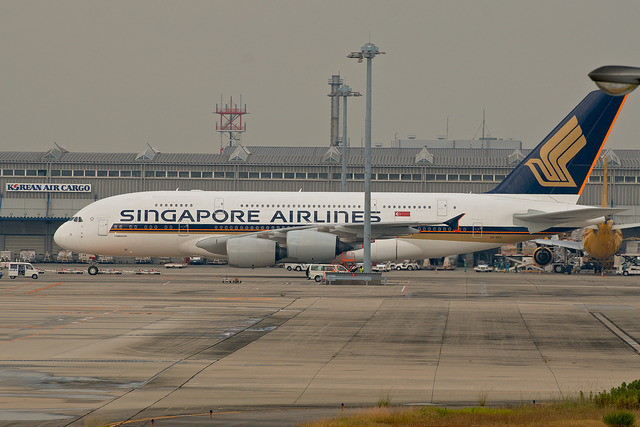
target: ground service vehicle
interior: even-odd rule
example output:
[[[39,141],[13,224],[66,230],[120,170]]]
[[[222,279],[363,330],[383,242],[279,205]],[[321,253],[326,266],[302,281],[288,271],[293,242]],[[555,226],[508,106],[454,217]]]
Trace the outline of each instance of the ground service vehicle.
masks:
[[[11,279],[14,279],[19,276],[30,277],[37,280],[41,272],[35,268],[31,263],[21,262],[10,262],[9,265],[9,270],[8,274]]]
[[[324,264],[309,264],[307,271],[307,275],[308,279],[314,280],[316,282],[320,282],[323,280],[325,272],[333,272],[348,273],[347,268],[342,265]]]

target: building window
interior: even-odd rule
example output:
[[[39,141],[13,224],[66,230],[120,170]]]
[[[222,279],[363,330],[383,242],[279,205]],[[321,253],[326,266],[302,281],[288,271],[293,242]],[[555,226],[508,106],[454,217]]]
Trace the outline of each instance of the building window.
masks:
[[[328,180],[328,173],[324,172],[325,173],[320,173],[318,174],[318,178],[322,180]]]
[[[44,169],[39,169],[37,172],[37,176],[47,176],[47,171]]]
[[[149,170],[145,171],[145,177],[154,177],[154,171],[147,171]],[[99,173],[102,171],[98,171]]]
[[[593,182],[597,183],[602,182],[602,176],[593,176],[593,175],[589,178],[589,182]]]
[[[446,174],[436,174],[436,178],[435,176],[436,181],[446,181]]]
[[[179,178],[189,178],[190,174],[189,176],[189,171],[179,171]]]
[[[471,181],[482,181],[482,175],[474,174],[472,175],[471,176]]]
[[[123,170],[124,171],[120,171],[120,177],[126,178],[131,177],[132,173],[131,171],[127,171]]]
[[[296,173],[295,176],[296,179],[305,179],[307,178],[307,174],[303,172],[304,173]]]
[[[459,175],[455,174],[449,174],[448,176],[448,180],[451,181],[458,181],[459,179]]]
[[[224,172],[214,172],[214,178],[218,179],[223,178],[224,178]]]
[[[295,175],[294,173],[290,172],[285,172],[284,175],[284,179],[294,179]]]
[[[213,172],[202,172],[202,178],[212,178],[213,176]]]
[[[493,175],[483,175],[483,181],[493,181]]]
[[[354,174],[354,179],[357,180],[364,180],[364,175],[366,174],[362,173],[358,173]]]
[[[614,178],[614,182],[616,183],[620,183],[624,182],[624,176],[615,176]]]
[[[25,170],[21,169],[15,169],[14,172],[14,176],[25,176]]]
[[[377,175],[377,179],[380,180],[388,180],[388,174],[384,173],[380,173],[378,174]]]
[[[261,178],[264,179],[271,179],[271,173],[269,172],[261,172]]]
[[[310,172],[308,173],[307,174],[307,179],[318,179],[318,173]]]
[[[133,170],[135,171],[132,171],[132,177],[140,177],[142,176],[141,171],[137,170]]]
[[[407,181],[411,180],[411,174],[401,174],[401,180],[403,181]]]
[[[170,178],[177,178],[178,176],[178,172],[176,171],[167,171],[167,177]]]
[[[37,172],[36,170],[26,170],[26,176],[36,176]]]
[[[230,179],[229,178],[233,179],[235,177],[235,173],[233,172],[225,172],[225,178],[226,178]]]
[[[393,174],[389,174],[389,180],[399,180],[400,178],[400,174],[394,173]]]
[[[459,176],[459,180],[462,181],[469,181],[470,179],[470,175],[466,174],[460,174]]]
[[[119,177],[120,175],[118,170],[111,170],[108,172],[108,176],[111,177]]]
[[[282,172],[273,172],[272,174],[272,178],[275,179],[282,179],[283,175]]]
[[[636,179],[634,176],[625,176],[625,182],[628,183],[635,183]]]
[[[3,176],[13,176],[13,169],[3,169]]]
[[[241,179],[247,179],[248,177],[248,172],[238,172],[238,178]]]
[[[249,178],[252,179],[259,179],[259,173],[257,172],[249,172]]]
[[[412,180],[415,181],[421,181],[422,179],[422,175],[420,174],[412,174]]]
[[[191,178],[201,178],[202,174],[200,171],[192,171],[191,174]]]
[[[62,170],[61,172],[61,176],[66,177],[71,177],[72,175],[72,171],[70,170]]]
[[[96,171],[94,170],[85,170],[85,177],[95,177],[96,173]]]
[[[336,172],[332,173],[332,179],[335,180],[341,180],[341,173],[334,173]]]
[[[84,176],[84,170],[74,170],[73,172],[73,176],[76,177],[76,176],[80,177]]]
[[[59,170],[51,170],[51,176],[54,177],[61,176],[61,171]]]
[[[155,171],[155,177],[158,178],[162,178],[166,177],[166,171]]]
[[[500,181],[504,180],[505,176],[506,175],[495,175],[494,179],[496,180],[494,181]]]

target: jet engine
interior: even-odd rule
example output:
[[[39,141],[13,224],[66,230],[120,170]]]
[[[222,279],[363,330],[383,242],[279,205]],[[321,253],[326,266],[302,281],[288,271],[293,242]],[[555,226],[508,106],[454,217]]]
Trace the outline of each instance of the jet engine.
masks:
[[[332,262],[339,254],[352,249],[351,246],[341,241],[336,235],[314,230],[295,230],[287,233],[286,239],[287,249],[287,259],[294,261],[312,263]]]
[[[554,255],[552,251],[547,247],[538,247],[533,253],[533,259],[535,263],[539,266],[543,267],[549,265],[554,259]]]
[[[229,266],[244,268],[251,267],[261,267],[273,265],[278,261],[286,257],[286,250],[280,247],[278,243],[274,241],[253,236],[246,237],[230,238],[226,243],[226,250]]]

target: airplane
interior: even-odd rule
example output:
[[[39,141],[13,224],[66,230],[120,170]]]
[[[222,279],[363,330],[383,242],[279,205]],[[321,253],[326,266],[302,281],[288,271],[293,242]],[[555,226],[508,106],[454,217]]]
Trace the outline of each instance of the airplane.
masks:
[[[157,191],[122,194],[96,201],[83,208],[55,231],[54,240],[60,247],[76,251],[116,256],[205,256],[226,257],[230,266],[251,268],[274,265],[280,262],[322,263],[331,261],[341,252],[352,251],[357,261],[363,261],[364,194],[355,192],[227,192],[193,190],[189,191]],[[432,258],[473,252],[552,235],[603,222],[605,216],[623,210],[619,209],[576,205],[627,95],[611,96],[597,90],[587,95],[507,177],[492,190],[483,194],[433,193],[371,193],[371,262]],[[89,274],[97,274],[97,267],[90,266]]]
[[[605,218],[604,221],[584,228],[582,231],[582,241],[574,241],[556,238],[537,239],[533,240],[536,244],[541,245],[533,253],[533,259],[536,264],[543,267],[553,262],[554,256],[549,247],[558,247],[577,251],[584,252],[597,261],[597,265],[595,272],[603,272],[603,267],[611,257],[617,253],[621,246],[624,239],[623,232],[625,230],[640,227],[640,223],[622,224],[614,224],[613,219]],[[607,158],[605,155],[604,160],[604,167],[602,201],[602,207],[607,207]]]

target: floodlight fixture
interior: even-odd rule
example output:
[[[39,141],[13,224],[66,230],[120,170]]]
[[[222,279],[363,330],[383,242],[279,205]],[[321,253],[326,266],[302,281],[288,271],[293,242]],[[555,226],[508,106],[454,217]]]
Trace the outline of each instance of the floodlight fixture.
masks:
[[[636,67],[607,65],[600,67],[592,71],[589,76],[604,93],[615,96],[619,96],[628,94],[640,85],[640,68]]]

